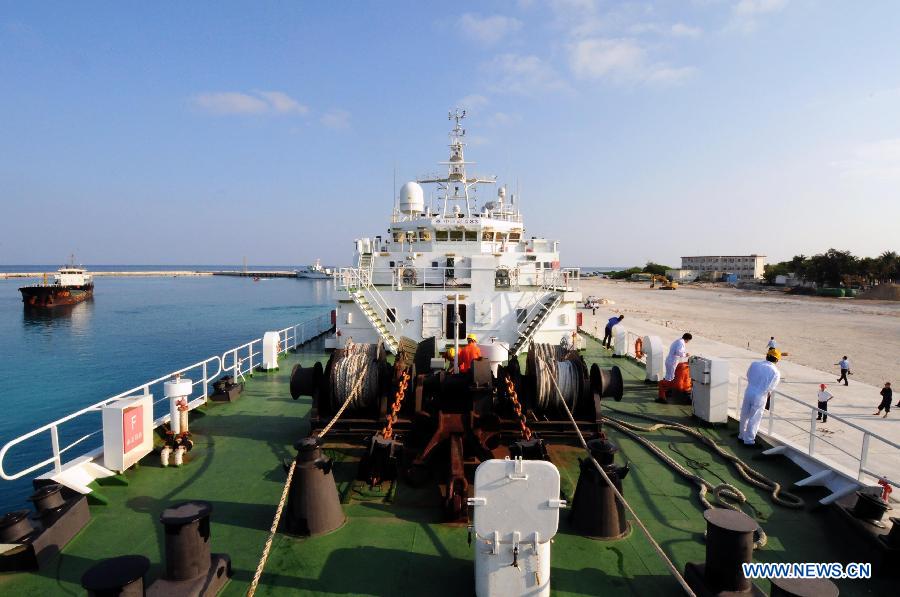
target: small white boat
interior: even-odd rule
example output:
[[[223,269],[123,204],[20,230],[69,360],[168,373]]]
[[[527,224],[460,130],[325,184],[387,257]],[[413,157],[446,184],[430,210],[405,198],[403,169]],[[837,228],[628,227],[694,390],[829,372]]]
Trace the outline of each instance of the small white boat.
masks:
[[[320,261],[318,258],[313,265],[307,266],[299,270],[297,273],[297,278],[316,279],[327,279],[333,276],[333,269],[321,266]]]

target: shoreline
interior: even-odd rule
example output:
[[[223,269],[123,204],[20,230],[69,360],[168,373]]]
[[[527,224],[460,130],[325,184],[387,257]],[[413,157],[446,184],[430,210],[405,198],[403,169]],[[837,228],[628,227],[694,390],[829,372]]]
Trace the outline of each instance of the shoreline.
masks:
[[[775,336],[780,348],[790,354],[787,360],[827,373],[835,373],[830,383],[836,383],[837,369],[835,364],[844,355],[849,355],[855,379],[879,388],[887,381],[897,382],[900,377],[900,303],[894,301],[842,299],[801,296],[718,287],[702,288],[682,286],[672,292],[652,289],[646,284],[603,280],[581,281],[583,296],[594,295],[614,301],[613,305],[603,305],[604,310],[626,315],[625,323],[631,318],[691,333],[735,347],[764,353],[769,336]]]

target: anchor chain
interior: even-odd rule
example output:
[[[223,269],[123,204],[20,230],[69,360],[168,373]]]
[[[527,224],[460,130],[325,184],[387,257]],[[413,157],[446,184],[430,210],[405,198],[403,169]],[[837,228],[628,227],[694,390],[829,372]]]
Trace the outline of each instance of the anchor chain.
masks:
[[[391,413],[388,415],[386,424],[382,431],[382,435],[384,439],[390,439],[394,433],[392,427],[398,418],[398,413],[401,407],[408,385],[410,377],[408,372],[402,371],[400,383],[391,407]]]
[[[505,375],[505,379],[508,395],[513,405],[514,410],[519,422],[521,434],[524,440],[530,440],[533,434],[532,431],[528,425],[526,417],[523,412],[513,383],[509,375]]]

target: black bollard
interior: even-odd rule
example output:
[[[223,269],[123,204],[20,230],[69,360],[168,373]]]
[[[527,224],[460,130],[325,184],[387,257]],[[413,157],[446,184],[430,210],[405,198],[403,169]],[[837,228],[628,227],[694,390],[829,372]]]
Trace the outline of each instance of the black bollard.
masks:
[[[144,597],[144,577],[150,566],[150,562],[146,557],[138,555],[127,555],[103,560],[90,568],[82,575],[81,580],[82,587],[87,590],[88,597]]]
[[[815,579],[811,578],[807,579],[774,578],[770,579],[772,585],[770,593],[770,597],[838,597],[839,590],[836,584],[830,580],[826,579]]]
[[[704,564],[688,563],[685,568],[685,578],[692,589],[699,595],[714,595],[725,592],[733,592],[754,595],[764,594],[744,576],[742,564],[751,562],[754,542],[753,536],[758,526],[754,520],[742,512],[733,510],[712,508],[704,511],[704,517],[707,522],[706,543],[706,560]]]
[[[880,496],[874,495],[860,491],[856,491],[857,501],[851,513],[854,517],[865,520],[873,520],[877,521],[881,520],[889,505],[881,499]]]
[[[317,438],[309,437],[294,444],[298,451],[295,470],[290,489],[285,523],[287,531],[292,534],[304,536],[324,534],[333,531],[344,524],[345,519],[332,472],[332,461],[324,456]]]
[[[147,590],[147,597],[201,597],[217,594],[232,576],[229,555],[211,553],[210,515],[213,509],[211,504],[205,501],[196,500],[178,503],[164,510],[159,517],[165,528],[165,572],[162,578],[154,582]]]
[[[160,521],[165,528],[166,579],[176,581],[190,580],[207,574],[210,564],[211,551],[210,546],[210,524],[209,517],[213,508],[208,502],[196,500],[179,503],[164,510],[160,516]]]
[[[6,513],[0,520],[0,543],[9,544],[21,542],[27,536],[35,530],[29,518],[29,511],[25,510]]]
[[[27,499],[33,503],[38,513],[42,515],[56,511],[64,505],[65,501],[61,492],[62,487],[58,484],[49,484],[40,488]]]
[[[622,538],[630,532],[630,525],[626,518],[625,509],[616,497],[612,487],[608,484],[590,459],[582,459],[580,463],[580,473],[573,500],[570,519],[580,534],[591,538],[608,540]],[[620,467],[614,464],[614,457],[619,448],[605,437],[600,437],[587,442],[591,454],[606,474],[615,489],[622,493],[622,481],[629,471],[627,466]]]

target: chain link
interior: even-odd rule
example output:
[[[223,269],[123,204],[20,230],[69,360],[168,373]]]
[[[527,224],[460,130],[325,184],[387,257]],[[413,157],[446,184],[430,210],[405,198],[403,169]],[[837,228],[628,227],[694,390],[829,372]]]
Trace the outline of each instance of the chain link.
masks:
[[[386,424],[382,431],[382,435],[384,439],[390,439],[393,435],[392,425],[398,420],[398,413],[401,407],[408,385],[410,377],[408,372],[404,371],[401,374],[401,380],[393,403],[391,407],[391,413],[388,415]]]
[[[519,421],[520,429],[523,439],[530,440],[533,434],[529,426],[528,426],[526,417],[523,412],[513,383],[508,373],[505,377],[508,395],[513,405],[515,413]]]

